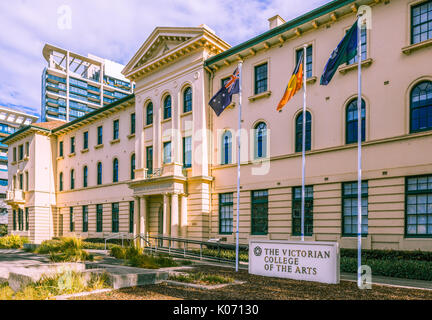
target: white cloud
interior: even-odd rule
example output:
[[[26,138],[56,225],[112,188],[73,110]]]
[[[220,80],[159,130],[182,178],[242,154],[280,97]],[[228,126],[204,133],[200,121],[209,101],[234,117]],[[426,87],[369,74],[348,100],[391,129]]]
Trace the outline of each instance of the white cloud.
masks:
[[[125,64],[139,48],[156,26],[197,26],[204,23],[216,31],[217,35],[232,45],[238,44],[268,30],[268,18],[278,14],[288,21],[330,1],[328,0],[195,0],[182,1],[178,0],[91,0],[13,0],[15,1],[0,1],[0,20],[2,24],[0,31],[0,105],[11,105],[24,106],[40,112],[41,90],[41,75],[46,63],[42,55],[42,49],[45,43],[50,43],[84,55],[90,53]],[[58,28],[58,8],[63,5],[68,5],[72,11],[72,29],[62,29]]]

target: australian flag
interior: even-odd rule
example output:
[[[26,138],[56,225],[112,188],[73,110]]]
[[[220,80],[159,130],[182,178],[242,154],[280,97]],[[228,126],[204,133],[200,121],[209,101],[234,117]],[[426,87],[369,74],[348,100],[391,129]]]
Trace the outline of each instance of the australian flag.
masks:
[[[357,30],[358,26],[358,22],[356,21],[339,44],[336,49],[332,52],[331,56],[326,65],[321,78],[320,83],[322,85],[328,85],[340,65],[344,63],[348,63],[351,59],[355,57],[357,53],[357,47],[358,35]]]
[[[239,67],[237,67],[234,72],[222,87],[212,98],[208,104],[212,107],[218,117],[223,112],[226,107],[230,105],[232,101],[232,95],[238,93],[240,88],[240,74]]]

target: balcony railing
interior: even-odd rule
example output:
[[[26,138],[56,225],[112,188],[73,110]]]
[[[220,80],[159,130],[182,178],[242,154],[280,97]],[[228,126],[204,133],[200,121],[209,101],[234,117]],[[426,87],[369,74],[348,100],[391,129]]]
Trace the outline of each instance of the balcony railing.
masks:
[[[16,189],[14,190],[7,190],[6,196],[6,200],[7,202],[20,203],[25,203],[25,198],[24,193],[22,190]]]

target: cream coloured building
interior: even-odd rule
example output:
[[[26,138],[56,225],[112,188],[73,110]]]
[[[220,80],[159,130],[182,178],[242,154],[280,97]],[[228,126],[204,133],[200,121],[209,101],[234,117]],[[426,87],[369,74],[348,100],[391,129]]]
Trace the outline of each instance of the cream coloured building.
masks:
[[[306,173],[306,240],[338,241],[342,247],[356,247],[356,187],[357,169],[356,120],[357,65],[355,61],[340,67],[329,86],[320,86],[319,79],[330,54],[353,23],[360,5],[369,5],[372,26],[363,32],[363,150],[363,188],[362,192],[364,247],[373,249],[432,250],[432,70],[429,65],[432,54],[432,1],[389,0],[337,0],[286,23],[278,15],[270,19],[270,30],[232,48],[206,26],[195,28],[156,28],[123,70],[124,77],[136,83],[136,93],[69,123],[55,122],[34,124],[19,131],[4,140],[11,149],[30,142],[29,156],[15,163],[9,158],[9,181],[24,172],[28,180],[23,189],[12,188],[8,200],[11,212],[17,211],[29,219],[29,230],[13,230],[9,232],[29,236],[34,243],[57,236],[74,234],[85,238],[106,237],[119,232],[134,234],[158,234],[202,240],[221,238],[228,243],[235,242],[237,165],[236,148],[238,97],[218,118],[207,104],[226,78],[232,74],[239,61],[243,61],[242,88],[242,138],[240,218],[240,243],[247,243],[250,238],[278,239],[299,239],[299,188],[301,184],[301,155],[300,151],[302,94],[297,94],[280,113],[276,108],[296,63],[297,51],[307,45],[307,87],[308,95]]]

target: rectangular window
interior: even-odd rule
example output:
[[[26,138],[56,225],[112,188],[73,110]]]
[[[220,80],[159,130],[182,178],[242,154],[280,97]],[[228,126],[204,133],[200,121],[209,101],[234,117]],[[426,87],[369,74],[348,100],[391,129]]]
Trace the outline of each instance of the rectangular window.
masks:
[[[265,63],[258,66],[255,66],[255,94],[259,94],[267,91],[268,89],[268,82],[267,84],[268,76],[268,67],[267,63]]]
[[[101,204],[97,204],[96,207],[96,232],[102,232],[103,230],[103,205]]]
[[[23,174],[19,174],[19,189],[22,190],[23,190]]]
[[[411,8],[411,44],[419,43],[427,40],[432,39],[432,1],[426,1]]]
[[[362,61],[366,60],[367,58],[367,30],[366,26],[362,26],[361,33],[361,47]],[[357,55],[349,61],[348,64],[353,64],[358,62],[358,57]],[[347,31],[348,33],[348,30]]]
[[[59,157],[63,157],[64,153],[63,152],[63,141],[60,141],[59,144]]]
[[[133,233],[134,219],[134,201],[130,201],[129,204],[129,233]]]
[[[17,150],[15,146],[13,149],[13,161],[16,162],[17,160]]]
[[[84,151],[86,149],[88,149],[88,131],[86,131],[85,133],[84,131],[83,138],[83,147]]]
[[[412,177],[406,178],[406,221],[405,232],[407,237],[415,237],[419,238],[424,237],[432,237],[432,175],[426,176]]]
[[[24,156],[24,147],[23,145],[19,145],[18,150],[18,160],[23,160]]]
[[[119,203],[112,203],[112,232],[114,233],[119,232]]]
[[[312,57],[313,59],[312,50],[312,45],[309,45],[306,49],[306,77],[308,78],[312,77]],[[296,50],[296,66],[304,51],[304,49],[303,48]]]
[[[82,225],[82,231],[84,232],[88,232],[88,206],[86,205],[82,207],[82,220],[83,218]]]
[[[183,163],[185,168],[189,168],[191,167],[192,159],[192,137],[183,137]]]
[[[146,148],[146,164],[147,172],[148,174],[152,174],[153,170],[153,148],[154,147],[150,146]]]
[[[23,231],[24,227],[23,218],[23,211],[22,209],[18,209],[18,223],[19,231]]]
[[[75,153],[75,137],[71,137],[70,140],[70,152],[71,154]]]
[[[113,121],[113,140],[115,140],[119,138],[119,121],[118,119]]]
[[[71,170],[70,183],[70,189],[73,190],[75,186],[75,183],[74,170]]]
[[[233,193],[227,193],[223,194],[219,194],[219,233],[222,234],[231,234],[233,231]]]
[[[26,155],[28,158],[29,154],[29,142],[26,142],[25,146],[26,144]]]
[[[70,232],[74,232],[74,220],[73,207],[70,207]]]
[[[103,127],[101,126],[100,125],[97,129],[97,144],[99,145],[103,143]]]
[[[342,225],[343,229],[342,232],[343,236],[356,236],[358,233],[358,182],[348,182],[342,184]],[[366,236],[368,233],[368,182],[363,180],[361,188],[361,208],[362,222],[361,231],[363,236]]]
[[[131,123],[130,124],[130,134],[135,134],[136,121],[135,120],[135,113],[132,113],[130,119]]]
[[[302,187],[294,187],[292,190],[292,236],[301,236],[301,216],[302,194]],[[312,236],[313,232],[313,186],[305,186],[305,200],[304,223],[304,236]]]
[[[258,191],[252,191],[251,196],[252,200],[251,225],[251,235],[266,235],[268,232],[268,190],[260,190]]]
[[[29,175],[27,170],[25,173],[26,188],[25,188],[27,192],[29,189]]]
[[[29,208],[25,208],[25,230],[28,231],[29,229]]]
[[[164,164],[171,163],[171,142],[164,142],[163,145],[163,162]]]
[[[13,210],[13,217],[12,215],[13,222],[12,220],[13,224],[13,229],[14,231],[17,230],[16,219],[16,210]]]

